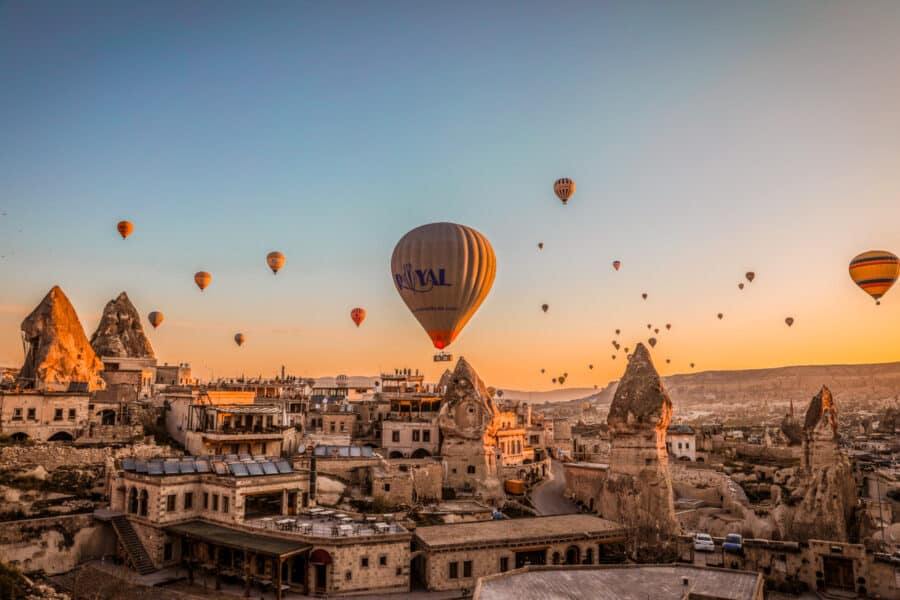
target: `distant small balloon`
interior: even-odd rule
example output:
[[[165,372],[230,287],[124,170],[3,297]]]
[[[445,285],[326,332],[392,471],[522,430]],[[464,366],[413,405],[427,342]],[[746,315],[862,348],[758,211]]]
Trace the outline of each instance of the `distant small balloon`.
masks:
[[[616,355],[614,354],[612,354],[611,357],[614,361],[616,359]]]
[[[671,329],[671,324],[669,323],[666,324],[666,329],[669,330]]]
[[[283,266],[285,264],[286,258],[284,254],[278,251],[274,251],[267,254],[266,261],[273,274],[277,274],[277,273]]]
[[[651,337],[651,338],[648,339],[648,343],[649,343],[651,347],[655,347],[655,346],[657,342],[656,338]]]
[[[201,291],[201,292],[207,288],[211,281],[212,277],[210,273],[203,271],[201,271],[194,274],[194,281]]]
[[[562,376],[557,378],[560,385],[562,385],[564,384],[566,380],[566,376]]]
[[[620,333],[620,329],[616,329],[615,332],[616,335],[619,335]]]
[[[752,283],[754,281],[755,277],[755,273],[751,271],[748,271],[745,275],[746,279],[750,282]]]
[[[660,330],[658,329],[660,328],[655,328],[654,331],[655,334],[658,334]]]
[[[642,299],[646,300],[648,296],[648,295],[649,294],[645,293],[640,294],[642,295]]]
[[[617,271],[620,269],[621,265],[621,261],[619,260],[614,260],[612,264],[613,268]]]
[[[239,347],[243,345],[244,344],[246,339],[245,335],[241,333],[237,333],[234,337],[234,340]]]
[[[741,290],[745,289],[744,288],[744,283],[742,282],[738,284],[738,288]]]
[[[627,355],[629,353],[629,349],[627,346],[624,350],[624,351]]]
[[[666,361],[667,365],[668,364],[671,362],[670,359],[667,358]]]
[[[555,383],[553,384],[557,383],[557,378],[553,378],[552,381],[552,383]]]
[[[544,246],[544,244],[543,242],[539,242],[537,245],[540,250],[542,250]]]
[[[540,372],[543,374],[545,373],[545,369],[543,368],[539,370],[541,371]]]
[[[542,304],[541,309],[542,307],[542,311],[546,313],[549,309],[549,305],[547,304]]]
[[[366,311],[362,308],[358,307],[351,310],[351,318],[358,328],[366,317]]]
[[[721,320],[722,320],[724,316],[723,313],[718,313],[717,316],[718,319]]]
[[[594,367],[593,364],[589,364],[588,366],[590,370],[591,368],[591,371]]]
[[[575,192],[576,186],[575,182],[571,179],[567,178],[560,178],[553,185],[554,192],[565,206]]]
[[[121,236],[123,240],[130,236],[134,229],[134,226],[130,221],[124,220],[117,223],[117,230]]]
[[[148,314],[148,320],[155,329],[164,321],[164,313],[157,311],[153,311]]]
[[[690,367],[693,368],[695,367],[693,366],[695,366],[693,362],[691,364],[690,362]]]
[[[794,318],[792,317],[789,317],[785,318],[785,323],[790,327],[792,326],[794,322]]]
[[[648,330],[652,328],[652,324],[648,323],[647,326],[647,328]]]

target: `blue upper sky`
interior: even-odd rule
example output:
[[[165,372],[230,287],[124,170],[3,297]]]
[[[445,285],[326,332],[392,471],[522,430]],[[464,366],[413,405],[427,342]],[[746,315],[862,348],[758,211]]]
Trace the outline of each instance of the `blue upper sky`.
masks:
[[[392,246],[408,230],[427,221],[449,220],[471,225],[489,236],[499,257],[495,290],[454,346],[501,385],[546,385],[537,372],[596,362],[597,369],[570,377],[572,384],[600,383],[618,375],[623,364],[610,360],[612,329],[620,327],[637,342],[648,323],[677,325],[656,351],[684,371],[690,359],[707,368],[897,358],[880,340],[887,319],[900,334],[896,310],[887,300],[878,315],[845,276],[848,258],[868,248],[900,249],[900,2],[451,2],[12,2],[0,4],[0,324],[0,365],[22,360],[17,323],[55,282],[71,296],[90,335],[104,302],[126,289],[142,313],[162,309],[168,322],[152,339],[161,358],[225,373],[273,373],[279,364],[303,373],[367,372],[427,362],[431,345],[392,288],[388,266]],[[552,197],[551,184],[560,175],[575,178],[579,190],[565,209]],[[286,252],[288,264],[276,279],[265,270],[264,256],[272,248]],[[736,283],[748,268],[761,273],[752,296],[738,293]],[[213,272],[213,286],[201,297],[190,278],[199,268]],[[124,243],[115,235],[115,222],[126,217],[136,224],[135,234]],[[349,309],[360,304],[370,312],[363,330],[351,326]],[[248,333],[248,344],[238,352],[228,341],[236,330]],[[789,313],[798,319],[787,340],[782,320]],[[617,274],[608,265],[616,257],[625,265]],[[848,309],[864,312],[845,324]]]

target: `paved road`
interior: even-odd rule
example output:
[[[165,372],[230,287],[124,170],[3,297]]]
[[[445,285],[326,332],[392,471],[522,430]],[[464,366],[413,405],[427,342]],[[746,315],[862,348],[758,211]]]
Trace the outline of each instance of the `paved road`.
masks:
[[[533,505],[540,515],[549,515],[570,514],[579,512],[576,505],[564,496],[565,480],[562,463],[552,459],[550,476],[533,491],[531,498]]]

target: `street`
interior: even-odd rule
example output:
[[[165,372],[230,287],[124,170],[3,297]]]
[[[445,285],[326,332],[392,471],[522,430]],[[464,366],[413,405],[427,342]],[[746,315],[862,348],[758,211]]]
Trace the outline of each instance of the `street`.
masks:
[[[570,500],[564,497],[565,479],[563,465],[558,461],[552,459],[550,473],[546,480],[535,488],[531,496],[532,503],[539,514],[543,516],[551,515],[570,514],[579,512],[577,506]]]

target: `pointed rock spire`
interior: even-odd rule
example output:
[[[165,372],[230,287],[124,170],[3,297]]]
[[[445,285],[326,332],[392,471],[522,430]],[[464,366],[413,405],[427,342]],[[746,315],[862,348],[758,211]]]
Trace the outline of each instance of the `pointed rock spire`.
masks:
[[[639,343],[630,359],[625,373],[618,385],[608,414],[608,424],[612,430],[623,428],[648,427],[665,430],[671,420],[673,409],[672,401],[663,387],[658,373],[653,365],[649,352],[643,344]]]
[[[21,325],[26,348],[26,358],[20,373],[24,386],[40,391],[66,391],[73,387],[91,391],[105,388],[105,384],[98,373],[104,368],[101,362],[90,345],[73,306],[59,286],[54,286]]]
[[[464,358],[460,358],[448,382],[439,420],[442,431],[446,430],[445,435],[457,435],[468,438],[478,438],[491,433],[499,416],[499,410],[489,394],[485,385],[473,368]],[[457,406],[465,406],[465,411],[455,410]]]
[[[105,307],[99,324],[91,339],[91,345],[96,353],[102,357],[129,358],[154,358],[154,353],[151,345],[144,332],[139,314],[124,291],[116,298],[109,301]]]
[[[832,435],[836,436],[838,431],[838,415],[832,394],[827,386],[823,386],[816,396],[812,399],[806,413],[804,425],[804,429],[808,434],[815,430],[830,429]]]

